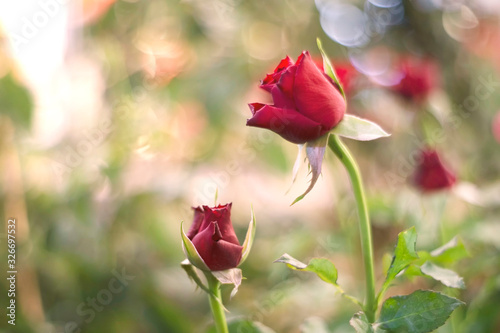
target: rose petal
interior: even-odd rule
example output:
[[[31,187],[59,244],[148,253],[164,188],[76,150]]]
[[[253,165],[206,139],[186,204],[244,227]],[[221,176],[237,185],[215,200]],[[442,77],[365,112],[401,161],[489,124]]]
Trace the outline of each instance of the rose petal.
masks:
[[[202,207],[198,206],[200,207],[191,207],[194,211],[194,215],[192,224],[188,232],[187,231],[187,236],[191,241],[195,235],[199,232],[199,230],[204,218],[204,213]]]
[[[247,120],[247,126],[251,126],[268,129],[278,134],[288,141],[295,143],[300,144],[313,140],[326,133],[320,124],[304,116],[295,110],[277,108],[266,104],[265,106],[256,111],[253,117]]]
[[[329,130],[339,123],[343,118],[346,108],[345,100],[339,91],[332,83],[328,81],[324,75],[313,62],[307,50],[299,58],[296,65],[297,69],[294,84],[294,99],[297,110],[305,116],[323,125],[326,130]]]
[[[293,65],[293,61],[288,57],[290,56],[287,56],[283,59],[282,59],[272,74],[267,74],[265,78],[262,81],[260,87],[265,90],[269,92],[271,92],[272,88],[277,84],[280,79],[282,73],[281,72],[285,70],[289,67]]]
[[[221,205],[214,207],[203,206],[205,215],[204,218],[204,222],[200,229],[202,230],[207,227],[209,223],[216,221],[219,229],[223,239],[228,242],[238,245],[240,245],[231,223],[230,216],[230,211],[233,203],[230,203],[225,205]]]
[[[294,83],[297,66],[291,66],[282,74],[280,79],[278,83],[271,90],[271,92],[274,104],[275,107],[279,108],[296,109],[294,98]]]
[[[265,78],[261,82],[260,88],[261,88],[269,92],[271,92],[272,88],[276,85],[277,81],[275,81],[274,77],[274,73],[272,74],[267,74]]]
[[[258,103],[251,103],[249,104],[248,104],[250,109],[252,113],[252,115],[255,115],[255,113],[265,106],[266,106],[266,104]]]
[[[222,239],[215,241],[213,239],[216,229],[217,222],[211,222],[206,228],[195,236],[192,241],[198,252],[207,266],[212,270],[223,270],[237,267],[241,259],[243,247],[229,242]]]
[[[275,67],[274,73],[278,73],[283,70],[293,65],[294,64],[290,57],[288,55],[283,59],[282,59],[276,68]]]

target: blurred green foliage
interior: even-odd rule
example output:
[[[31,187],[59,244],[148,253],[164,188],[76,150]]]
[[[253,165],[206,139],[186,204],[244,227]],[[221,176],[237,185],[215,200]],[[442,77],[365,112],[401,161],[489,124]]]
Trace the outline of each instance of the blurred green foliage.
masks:
[[[258,220],[254,248],[242,268],[246,278],[235,298],[229,301],[230,287],[222,291],[230,317],[259,321],[279,332],[296,332],[309,317],[322,317],[331,332],[350,332],[349,320],[356,309],[311,274],[299,274],[272,262],[285,252],[303,260],[318,256],[330,259],[338,269],[338,282],[348,293],[362,297],[362,266],[354,204],[346,174],[332,154],[328,154],[318,186],[301,203],[289,208],[292,198],[306,187],[304,169],[290,194],[286,194],[297,148],[273,134],[245,127],[249,102],[265,102],[268,97],[257,90],[258,82],[287,54],[294,58],[305,48],[317,56],[316,37],[320,37],[334,62],[347,59],[349,49],[332,41],[322,30],[314,1],[153,0],[113,2],[96,20],[72,27],[82,33],[69,39],[68,59],[80,57],[93,64],[103,87],[69,98],[68,109],[97,97],[99,108],[71,114],[63,107],[59,118],[41,119],[35,93],[28,93],[29,79],[19,74],[15,59],[0,68],[0,157],[3,177],[0,195],[3,221],[12,216],[29,224],[22,230],[28,237],[17,242],[18,286],[16,328],[7,325],[5,317],[0,321],[1,332],[65,332],[65,326],[74,322],[82,332],[204,332],[212,323],[205,294],[196,290],[178,264],[183,260],[179,230],[181,219],[189,226],[192,205],[212,204],[214,188],[218,186],[222,203],[234,201],[233,219],[238,237],[243,241],[252,202]],[[404,20],[365,47],[389,48],[396,52],[426,54],[437,60],[443,77],[440,96],[424,111],[363,76],[361,87],[349,100],[349,112],[373,120],[392,133],[391,138],[369,143],[347,142],[359,161],[368,189],[368,199],[373,222],[378,284],[383,284],[382,255],[392,252],[399,232],[415,225],[419,236],[419,250],[433,250],[459,234],[471,256],[451,266],[465,281],[467,288],[452,293],[466,303],[439,332],[496,332],[500,330],[500,244],[498,240],[500,147],[491,132],[491,120],[500,107],[499,85],[467,116],[460,107],[484,79],[500,80],[494,60],[447,34],[442,25],[445,9],[423,11],[404,0]],[[467,195],[483,205],[466,202],[457,192],[426,196],[411,188],[411,153],[423,143],[422,125],[443,131],[439,147],[461,181],[476,184]],[[91,299],[103,298],[115,271],[124,270],[134,278],[120,292],[112,293],[112,300],[92,310]],[[445,287],[423,278],[399,283],[387,296],[406,294],[421,288],[450,291]],[[86,131],[96,129],[105,120],[111,120],[111,129],[92,145]],[[479,22],[498,21],[498,15],[475,11]],[[71,166],[67,146],[83,157]],[[4,309],[8,286],[3,278],[0,289]],[[455,128],[445,121],[454,115],[463,121]],[[437,125],[425,112],[436,114],[443,124]],[[7,258],[3,232],[0,257]],[[397,176],[396,185],[387,181],[388,172]],[[364,1],[350,1],[362,10]],[[36,314],[39,301],[44,319]],[[67,73],[78,70],[77,66],[64,68]],[[64,87],[54,86],[55,97]],[[49,131],[39,131],[45,121]]]

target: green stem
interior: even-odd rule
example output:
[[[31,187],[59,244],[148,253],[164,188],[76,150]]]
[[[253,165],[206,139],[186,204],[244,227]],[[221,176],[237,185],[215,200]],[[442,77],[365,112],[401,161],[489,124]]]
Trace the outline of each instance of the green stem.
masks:
[[[354,195],[356,200],[361,238],[362,250],[366,279],[366,296],[364,310],[368,320],[374,323],[377,307],[375,285],[374,260],[371,230],[369,215],[360,172],[357,164],[348,149],[341,141],[339,137],[335,135],[330,135],[328,143],[329,147],[341,161],[345,167],[349,175],[353,188]]]
[[[222,304],[221,294],[220,287],[220,283],[210,272],[205,273],[208,283],[209,295],[209,299],[210,305],[214,320],[217,333],[228,333],[228,329],[225,314],[225,310]]]
[[[352,296],[348,295],[341,287],[337,285],[337,287],[336,285],[338,291],[341,295],[342,296],[354,303],[354,304],[358,306],[363,310],[364,308],[363,304],[357,299]]]
[[[447,240],[447,231],[443,218],[446,209],[447,201],[447,196],[442,194],[437,196],[434,200],[438,201],[437,202],[437,220],[436,218],[439,228],[440,236],[440,240],[441,244],[439,245],[443,245],[446,244]]]

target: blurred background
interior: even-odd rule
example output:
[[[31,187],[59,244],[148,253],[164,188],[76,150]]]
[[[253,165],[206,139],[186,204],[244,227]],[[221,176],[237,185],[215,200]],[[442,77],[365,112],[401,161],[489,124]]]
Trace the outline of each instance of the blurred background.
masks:
[[[421,288],[440,290],[467,302],[439,332],[500,332],[500,64],[500,3],[495,0],[367,0],[264,0],[182,0],[31,0],[0,3],[0,144],[2,232],[0,256],[7,261],[7,219],[16,218],[17,309],[15,326],[8,325],[4,312],[8,303],[6,278],[1,278],[2,332],[205,332],[211,321],[206,295],[195,287],[178,265],[184,258],[179,234],[181,220],[187,229],[192,220],[192,206],[213,204],[216,188],[221,203],[233,202],[232,221],[242,242],[253,206],[257,220],[257,232],[253,250],[242,268],[246,278],[233,300],[229,300],[230,287],[223,290],[229,318],[243,317],[261,322],[278,332],[297,332],[316,326],[311,332],[354,332],[348,321],[356,309],[315,276],[293,272],[273,261],[285,252],[303,261],[319,255],[333,260],[339,271],[339,284],[348,292],[362,298],[364,282],[355,206],[346,172],[330,152],[326,153],[322,176],[309,196],[294,206],[288,206],[307,186],[307,165],[303,165],[297,180],[289,192],[297,147],[270,132],[244,126],[250,115],[247,103],[272,101],[257,85],[287,55],[294,59],[305,49],[319,59],[315,37],[320,37],[346,88],[350,113],[378,122],[392,137],[371,142],[345,141],[357,158],[364,176],[373,223],[377,275],[380,285],[399,231],[415,225],[419,234],[417,250],[434,250],[457,235],[470,256],[447,264],[465,278],[466,290],[450,290],[427,278],[403,279],[388,294],[406,294]],[[425,146],[435,147],[458,181],[452,189],[430,193],[417,189],[410,180],[418,163],[417,152]]]

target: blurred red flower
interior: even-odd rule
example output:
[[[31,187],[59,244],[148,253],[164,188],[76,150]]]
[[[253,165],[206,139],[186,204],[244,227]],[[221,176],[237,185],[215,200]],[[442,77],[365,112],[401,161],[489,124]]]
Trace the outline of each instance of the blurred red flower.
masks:
[[[334,64],[334,68],[338,78],[342,85],[346,95],[352,95],[355,91],[355,80],[359,77],[360,73],[353,67],[351,63],[347,62],[340,62]]]
[[[396,85],[392,86],[392,90],[396,92],[405,98],[416,102],[420,102],[426,99],[431,92],[439,85],[440,79],[440,75],[438,67],[434,61],[428,58],[424,59],[411,56],[404,56],[398,61],[396,70],[397,69],[402,77]]]
[[[420,160],[418,165],[414,174],[414,183],[416,187],[425,192],[430,192],[450,188],[456,183],[456,177],[453,172],[446,168],[443,164],[436,150],[429,148],[423,149],[420,154]]]

